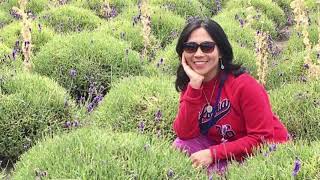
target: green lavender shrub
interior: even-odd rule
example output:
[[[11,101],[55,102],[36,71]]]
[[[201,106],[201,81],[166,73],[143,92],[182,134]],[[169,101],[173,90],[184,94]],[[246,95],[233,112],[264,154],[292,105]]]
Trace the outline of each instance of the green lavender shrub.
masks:
[[[146,77],[139,76],[135,77],[127,78],[114,85],[96,110],[92,115],[92,119],[98,124],[102,126],[106,125],[111,126],[114,130],[124,132],[130,131],[137,132],[137,131],[171,138],[173,137],[172,124],[177,112],[178,104],[178,94],[175,90],[173,77],[164,76],[160,77]]]
[[[233,41],[229,42],[231,43],[233,50],[234,57],[233,62],[237,64],[241,64],[249,71],[252,76],[257,77],[257,73],[256,56],[253,50],[248,48],[242,47],[237,43]]]
[[[166,9],[182,17],[186,18],[189,16],[210,16],[211,14],[208,8],[206,8],[203,4],[196,0],[183,1],[169,0],[151,0],[150,3],[151,4],[155,6],[159,6],[164,9]]]
[[[235,162],[229,166],[225,177],[230,180],[241,179],[253,180],[258,179],[320,179],[320,155],[319,157],[320,149],[320,141],[313,141],[311,146],[309,143],[304,141],[298,141],[296,142],[289,142],[285,144],[271,144],[264,146],[261,151],[256,153],[256,156],[249,157],[244,163],[240,164]]]
[[[13,20],[11,16],[10,16],[8,11],[0,9],[0,29],[6,25],[11,23]]]
[[[49,0],[28,0],[27,6],[26,8],[26,12],[30,11],[34,14],[38,14],[44,10],[48,8],[48,6]],[[2,8],[8,12],[13,8],[11,7],[20,7],[19,4],[19,0],[6,0],[2,2],[1,3],[1,8]]]
[[[240,23],[234,20],[235,17],[233,16],[229,16],[231,15],[226,12],[223,12],[213,17],[213,21],[214,20],[219,23],[224,30],[230,40],[237,42],[240,45],[247,48],[254,48],[255,37],[255,31],[252,29],[245,26],[243,27],[242,28]]]
[[[290,134],[300,139],[311,140],[316,140],[320,138],[320,133],[318,129],[320,128],[319,122],[320,112],[320,85],[319,81],[314,80],[306,83],[302,83],[296,82],[297,83],[288,84],[278,89],[270,91],[270,96],[273,107],[273,111],[277,114],[288,129]]]
[[[105,2],[108,2],[110,7],[113,12],[112,13],[116,16],[123,12],[123,9],[129,8],[134,8],[135,5],[137,5],[137,0],[114,0],[110,1],[100,0],[89,0],[91,1],[83,0],[79,1],[75,0],[73,0],[68,4],[92,10],[97,15],[101,17],[102,18],[107,18],[105,19],[114,18],[112,17],[105,17],[103,13],[104,9],[106,6]]]
[[[40,24],[36,21],[33,21],[31,25],[31,34],[32,48],[31,48],[33,55],[34,55],[39,52],[40,48],[45,44],[52,39],[54,35],[54,31],[42,24]],[[21,50],[22,45],[23,41],[21,33],[22,23],[23,22],[18,22],[16,21],[6,26],[2,29],[0,29],[0,39],[3,39],[4,44],[8,47],[12,49],[18,44],[17,48]]]
[[[9,55],[11,53],[11,49],[7,47],[7,46],[2,43],[0,43],[0,55],[1,59],[3,59],[5,55]]]
[[[267,89],[274,89],[279,88],[284,85],[289,83],[303,81],[304,79],[304,71],[305,73],[304,62],[305,52],[296,52],[292,54],[290,55],[292,56],[283,56],[279,57],[279,61],[275,61],[269,66],[270,71],[268,71],[267,76],[267,80],[266,85]]]
[[[273,20],[275,24],[279,27],[282,27],[285,23],[286,21],[284,12],[276,3],[271,0],[253,0],[249,1],[243,0],[239,0],[241,1],[229,1],[226,6],[226,9],[230,9],[242,7],[242,8],[246,8],[252,6],[264,13],[269,19]]]
[[[170,44],[165,47],[165,49],[159,51],[153,61],[145,66],[145,70],[146,76],[155,75],[165,74],[166,75],[176,75],[176,71],[178,67],[179,63],[179,58],[175,50],[177,42],[177,39]]]
[[[124,40],[131,45],[132,49],[139,52],[142,52],[144,48],[144,44],[143,33],[141,24],[134,25],[131,21],[125,19],[121,19],[120,18],[113,20],[109,21],[104,25],[103,25],[97,29],[97,31],[102,32],[106,34],[109,34],[118,39]],[[156,38],[151,35],[150,39],[154,41],[151,43],[157,44],[155,39]]]
[[[15,42],[19,37],[21,33],[21,22],[16,21],[7,25],[1,29],[0,30],[0,39],[1,39],[3,44],[10,48],[13,48],[15,44]]]
[[[177,38],[181,31],[185,23],[185,19],[179,16],[168,10],[159,8],[159,7],[150,6],[151,26],[151,32],[160,42],[161,47],[164,47],[169,44],[175,39]],[[136,9],[132,9],[128,8],[120,15],[116,18],[126,19],[131,22],[135,24],[141,24],[141,19],[136,18],[139,16],[138,8]],[[136,20],[138,22],[135,22],[135,18]]]
[[[252,29],[261,31],[265,32],[269,34],[274,38],[276,37],[277,33],[276,31],[274,22],[271,20],[263,13],[253,7],[249,7],[245,9],[243,8],[237,8],[231,9],[225,12],[222,12],[221,16],[225,17],[236,22],[240,25],[241,25],[241,20],[244,21],[242,26],[247,26],[252,28]],[[252,21],[250,23],[250,25],[248,21]]]
[[[19,155],[20,155],[31,147],[43,134],[52,133],[61,129],[66,121],[72,120],[74,111],[75,109],[72,101],[66,102],[69,98],[65,89],[57,85],[57,83],[47,78],[34,74],[23,73],[16,69],[16,71],[9,70],[9,71],[1,70],[0,93],[0,129],[1,133],[0,138],[0,156],[7,160],[16,161]]]
[[[287,9],[287,10],[291,9],[290,4],[292,1],[290,0],[273,0],[273,2],[277,3],[279,7],[280,6],[283,10]]]
[[[152,179],[156,177],[160,179],[206,179],[207,175],[202,171],[194,169],[191,165],[191,161],[184,154],[179,152],[171,147],[171,143],[151,136],[147,136],[135,133],[120,133],[112,132],[107,129],[101,129],[94,127],[86,127],[66,134],[56,136],[52,138],[47,138],[39,143],[29,151],[23,155],[17,164],[12,176],[13,179],[32,179],[36,178],[37,174],[42,178],[55,179],[125,179]]]
[[[75,32],[84,31],[82,30],[90,31],[96,29],[102,22],[102,20],[91,11],[86,9],[76,7],[69,5],[64,5],[66,6],[62,6],[55,8],[51,9],[40,14],[39,20],[40,22],[53,28],[56,32],[63,33]]]
[[[78,34],[74,34],[69,36],[58,36],[48,43],[47,43],[33,60],[35,72],[49,77],[57,81],[61,85],[67,89],[69,89],[72,96],[74,97],[87,96],[90,85],[96,84],[96,87],[102,86],[106,89],[109,89],[110,84],[118,78],[126,76],[135,75],[139,74],[142,70],[142,64],[139,57],[139,54],[131,49],[131,48],[126,42],[116,39],[101,32],[89,33],[91,32],[83,32]],[[70,76],[71,71],[76,71],[74,75]]]

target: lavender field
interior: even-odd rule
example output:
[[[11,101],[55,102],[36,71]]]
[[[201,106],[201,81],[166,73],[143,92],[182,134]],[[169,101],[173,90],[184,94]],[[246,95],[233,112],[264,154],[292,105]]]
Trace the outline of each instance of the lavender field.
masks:
[[[320,0],[120,0],[0,0],[0,178],[7,179],[182,179],[320,179],[320,6]],[[172,127],[178,108],[179,95],[174,86],[177,68],[180,62],[175,50],[178,37],[187,21],[195,16],[208,17],[218,22],[224,29],[232,45],[235,63],[240,63],[267,89],[272,105],[272,109],[288,129],[291,140],[285,144],[266,144],[242,163],[231,162],[223,173],[208,175],[204,169],[194,169],[188,156],[170,147],[175,137]]]

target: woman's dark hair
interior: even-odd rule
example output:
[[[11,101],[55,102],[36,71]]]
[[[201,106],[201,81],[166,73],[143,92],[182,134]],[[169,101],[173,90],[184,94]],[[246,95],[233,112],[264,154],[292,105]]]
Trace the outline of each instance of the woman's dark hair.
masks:
[[[232,73],[237,76],[245,72],[245,68],[242,68],[241,65],[234,64],[232,63],[233,59],[233,53],[232,48],[228,40],[227,36],[221,27],[218,23],[208,18],[201,19],[203,18],[194,17],[196,18],[189,19],[187,24],[181,33],[176,46],[176,51],[179,56],[180,62],[181,62],[182,55],[183,51],[183,45],[188,39],[191,33],[196,29],[201,27],[205,29],[209,34],[219,48],[219,50],[224,67],[224,71],[228,73]],[[180,63],[180,64],[177,70],[177,75],[175,85],[176,90],[179,92],[185,90],[187,85],[190,80]]]

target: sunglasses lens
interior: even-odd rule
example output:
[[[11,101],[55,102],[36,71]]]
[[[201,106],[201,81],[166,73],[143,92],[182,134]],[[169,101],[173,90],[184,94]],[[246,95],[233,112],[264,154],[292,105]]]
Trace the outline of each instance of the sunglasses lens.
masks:
[[[184,43],[183,48],[184,51],[188,53],[194,53],[198,50],[199,46],[200,46],[201,51],[204,53],[209,53],[213,52],[215,47],[215,43],[213,42],[203,42],[199,44],[201,45],[198,44],[194,42],[186,42],[188,43]]]
[[[185,43],[183,46],[183,50],[188,53],[195,53],[197,50],[199,46],[198,44],[194,43]]]
[[[204,53],[210,53],[214,51],[215,45],[213,42],[204,42],[200,44],[201,51]]]

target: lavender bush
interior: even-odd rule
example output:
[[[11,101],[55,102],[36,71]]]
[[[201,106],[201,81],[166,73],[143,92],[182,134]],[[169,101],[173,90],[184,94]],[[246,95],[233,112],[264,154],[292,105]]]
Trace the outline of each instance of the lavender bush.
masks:
[[[39,19],[40,23],[51,26],[56,32],[61,33],[74,32],[78,32],[86,30],[88,31],[96,29],[100,24],[102,21],[92,12],[86,9],[76,7],[69,5],[64,5],[66,6],[61,6],[44,12],[39,15]]]
[[[139,23],[139,25],[134,25],[131,21],[124,19],[122,19],[118,18],[118,19],[111,21],[109,21],[104,25],[98,28],[97,31],[102,33],[109,34],[116,38],[121,40],[125,40],[128,44],[130,44],[133,50],[140,52],[142,52],[144,46],[143,41],[143,36],[142,27]],[[155,37],[149,37],[155,40],[156,42]]]
[[[256,153],[256,156],[248,158],[245,162],[240,165],[236,162],[228,167],[228,171],[226,175],[225,175],[227,179],[260,179],[317,179],[320,177],[319,170],[320,172],[319,152],[320,144],[318,141],[314,142],[313,141],[311,146],[308,142],[302,141],[298,141],[294,142],[290,142],[286,144],[270,144],[265,146],[261,151]]]
[[[32,179],[37,178],[54,179],[58,178],[69,179],[75,179],[79,178],[84,179],[152,179],[156,177],[160,179],[188,179],[192,178],[201,179],[206,179],[206,175],[202,172],[193,168],[189,159],[183,154],[171,148],[171,144],[154,137],[150,137],[133,133],[116,133],[93,127],[87,127],[67,134],[55,136],[54,138],[47,138],[29,151],[21,157],[21,161],[17,163],[15,170],[12,176],[13,179]]]
[[[165,10],[158,7],[152,6],[150,7],[151,11],[151,32],[160,42],[160,47],[164,47],[169,44],[175,39],[176,39],[183,26],[185,22],[185,20],[181,17],[168,10]],[[126,19],[130,21],[134,26],[142,24],[141,23],[141,15],[139,12],[138,6],[136,10],[131,8],[124,10],[123,14],[118,16],[117,18]]]
[[[71,95],[75,98],[79,98],[83,96],[88,98],[90,84],[96,84],[96,87],[103,86],[108,90],[112,82],[121,77],[132,75],[136,75],[142,71],[142,63],[137,52],[133,51],[130,46],[123,41],[118,40],[101,32],[90,33],[88,32],[83,32],[83,33],[66,36],[58,36],[44,46],[37,56],[34,58],[35,72],[36,72],[49,77],[55,80],[64,87],[70,90]],[[77,71],[77,76],[73,78],[69,74],[71,69]]]
[[[210,16],[211,14],[209,9],[197,0],[180,1],[172,0],[151,0],[150,3],[152,5],[160,7],[160,8],[168,10],[176,14],[185,18],[189,17],[190,16]]]
[[[171,125],[175,117],[178,98],[178,94],[175,90],[173,84],[173,79],[164,75],[163,77],[135,77],[124,79],[115,85],[106,96],[97,109],[92,115],[92,119],[100,125],[103,126],[107,125],[112,127],[116,131],[126,132],[129,131],[138,132],[156,135],[172,138],[173,134]]]
[[[12,17],[5,11],[7,10],[4,10],[0,9],[0,28],[1,28],[10,23],[13,21]]]
[[[285,125],[288,129],[289,133],[293,136],[299,139],[310,140],[308,141],[317,140],[320,138],[319,128],[320,106],[320,85],[319,81],[312,81],[305,83],[294,83],[286,85],[279,89],[270,91],[270,96],[272,104],[273,110],[280,118]]]
[[[284,25],[285,21],[285,16],[284,12],[276,3],[271,0],[252,0],[250,1],[242,0],[240,1],[229,1],[226,5],[226,9],[232,9],[235,7],[239,7],[246,8],[252,6],[261,11],[265,14],[272,20],[273,20],[277,27],[281,27]]]
[[[51,80],[37,75],[32,75],[25,73],[1,70],[0,93],[0,131],[2,132],[0,136],[0,154],[1,160],[9,160],[13,161],[17,160],[18,156],[29,149],[43,134],[53,134],[57,129],[62,129],[64,122],[73,118],[74,108],[72,101],[70,101],[68,106],[65,106],[65,101],[68,97],[66,90],[59,86]]]
[[[0,30],[0,37],[3,41],[5,45],[13,50],[18,50],[16,51],[21,52],[22,41],[23,42],[21,33],[22,23],[20,22],[14,22],[10,24],[1,29]],[[37,54],[42,46],[52,39],[55,34],[53,30],[40,23],[36,21],[35,20],[32,24],[31,30],[32,42],[32,51],[33,55]],[[17,56],[21,55],[17,52]]]
[[[38,14],[44,10],[46,10],[47,9],[49,4],[49,0],[29,0],[28,5],[27,3],[26,11],[31,13],[34,14]],[[1,2],[1,9],[3,9],[7,12],[9,12],[14,6],[19,7],[19,0],[5,0]]]

